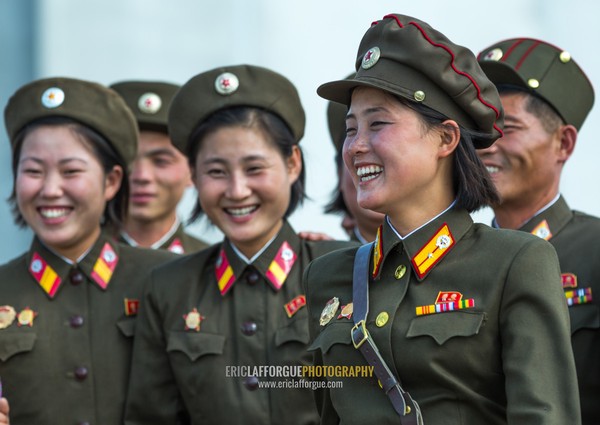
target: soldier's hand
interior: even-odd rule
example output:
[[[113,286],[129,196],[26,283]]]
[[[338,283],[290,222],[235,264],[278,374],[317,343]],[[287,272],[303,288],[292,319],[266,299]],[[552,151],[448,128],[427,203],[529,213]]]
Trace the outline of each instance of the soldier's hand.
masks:
[[[0,398],[0,425],[8,425],[9,423],[9,416],[8,418],[9,410],[9,405],[7,399],[3,398]]]

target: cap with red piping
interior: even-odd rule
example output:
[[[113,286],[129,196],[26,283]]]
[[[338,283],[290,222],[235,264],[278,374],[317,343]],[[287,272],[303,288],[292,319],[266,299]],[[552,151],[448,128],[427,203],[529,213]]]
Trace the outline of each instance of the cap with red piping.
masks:
[[[447,37],[424,22],[413,17],[397,14],[390,14],[372,24],[361,40],[356,59],[356,75],[353,79],[330,82],[320,86],[317,91],[321,97],[346,105],[350,104],[352,90],[358,86],[374,87],[415,102],[421,103],[443,114],[466,128],[483,133],[486,137],[474,139],[475,148],[485,148],[502,135],[503,111],[497,90],[481,69],[474,54],[468,49],[453,43]]]
[[[588,78],[568,52],[546,42],[540,40],[528,38],[515,38],[502,41],[482,50],[478,56],[479,63],[486,74],[497,86],[504,85],[515,86],[535,94],[550,104],[567,124],[571,124],[580,129],[594,102],[594,93],[592,85]]]

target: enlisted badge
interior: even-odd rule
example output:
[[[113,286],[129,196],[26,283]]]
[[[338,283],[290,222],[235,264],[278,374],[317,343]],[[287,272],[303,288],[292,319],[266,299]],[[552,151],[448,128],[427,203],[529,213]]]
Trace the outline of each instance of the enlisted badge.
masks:
[[[91,277],[102,289],[106,289],[111,279],[119,258],[108,241],[104,246],[92,270]]]
[[[219,290],[221,295],[225,295],[229,290],[235,281],[236,278],[234,274],[233,269],[229,263],[224,249],[221,249],[215,265],[215,271]]]
[[[294,264],[297,258],[297,255],[286,240],[281,246],[270,265],[265,275],[275,289],[279,290],[284,283]]]
[[[545,240],[549,240],[552,236],[547,220],[544,220],[536,226],[530,233],[541,238]]]
[[[46,89],[42,95],[41,102],[44,107],[51,109],[58,107],[63,104],[65,98],[65,94],[63,90],[56,87]]]
[[[291,301],[284,305],[284,308],[289,318],[290,318],[296,313],[303,307],[306,305],[306,299],[305,295],[298,295],[298,296],[291,300]]]
[[[350,320],[353,313],[353,303],[349,303],[343,306],[342,307],[340,313],[337,318],[338,319],[345,318]]]
[[[124,302],[125,312],[126,316],[133,316],[137,315],[139,307],[139,300],[135,299],[124,298]]]
[[[361,67],[364,69],[368,69],[374,66],[378,61],[380,57],[381,53],[380,48],[375,46],[375,47],[370,48],[365,54],[362,59],[362,62]]]
[[[571,273],[562,273],[561,276],[562,284],[563,288],[576,288],[577,286],[577,277],[575,274]]]
[[[405,274],[407,270],[407,268],[404,264],[400,264],[396,269],[394,273],[395,278],[398,280],[402,279],[402,278]]]
[[[185,252],[184,248],[179,238],[175,238],[172,242],[167,249],[171,252],[178,254],[184,254]]]
[[[327,325],[330,321],[335,315],[338,309],[340,303],[338,297],[334,297],[328,301],[325,306],[321,314],[320,319],[320,325],[323,326]]]
[[[29,268],[31,274],[45,292],[52,298],[54,297],[61,283],[61,279],[51,266],[36,252],[34,252]]]
[[[226,72],[221,74],[216,78],[215,83],[215,89],[219,94],[224,95],[230,95],[234,93],[238,89],[239,85],[239,81],[238,77],[234,74],[229,72]]]
[[[592,290],[591,286],[586,288],[582,288],[575,290],[565,291],[565,296],[567,301],[567,305],[570,307],[574,305],[590,303],[592,300]]]
[[[140,96],[138,103],[138,107],[141,112],[148,114],[156,114],[160,110],[162,105],[162,101],[160,97],[155,93],[149,92]]]
[[[183,315],[185,322],[185,330],[195,330],[196,332],[200,331],[201,322],[206,318],[198,312],[197,308],[193,308],[188,314]]]
[[[17,323],[19,327],[22,326],[27,326],[31,327],[33,326],[33,322],[38,313],[34,311],[31,308],[27,307],[21,311],[18,315],[17,319],[18,323]]]
[[[419,278],[423,278],[427,273],[431,269],[448,253],[455,242],[454,238],[446,222],[436,233],[420,250],[413,258],[412,262],[416,269]]]
[[[378,274],[382,263],[383,257],[382,229],[383,225],[380,225],[377,231],[376,238],[374,243],[373,252],[373,268],[372,275],[374,279]]]
[[[503,56],[503,51],[499,48],[494,48],[485,54],[482,59],[486,61],[499,61]]]
[[[10,326],[14,322],[16,315],[15,309],[12,306],[4,305],[0,307],[0,329],[4,329]]]

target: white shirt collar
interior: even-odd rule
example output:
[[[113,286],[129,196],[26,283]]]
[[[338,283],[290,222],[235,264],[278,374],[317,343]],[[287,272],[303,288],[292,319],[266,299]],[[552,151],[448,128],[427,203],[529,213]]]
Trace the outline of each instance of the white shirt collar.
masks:
[[[425,223],[413,230],[403,237],[399,233],[394,227],[390,221],[388,216],[386,216],[386,219],[388,223],[400,240],[403,240],[407,238],[419,230],[435,220],[439,217],[444,214],[452,208],[453,208],[456,203],[455,199],[447,208],[437,215],[429,220]]]
[[[158,249],[166,243],[175,233],[180,225],[180,221],[178,217],[176,217],[175,221],[169,230],[157,241],[150,246],[151,249]],[[132,247],[138,247],[139,243],[128,234],[125,230],[121,230],[120,234],[125,241]]]

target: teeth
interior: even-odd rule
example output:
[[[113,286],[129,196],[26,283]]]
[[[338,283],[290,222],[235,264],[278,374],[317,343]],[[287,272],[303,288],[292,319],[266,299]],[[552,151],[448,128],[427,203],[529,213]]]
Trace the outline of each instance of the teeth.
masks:
[[[494,166],[486,166],[487,171],[491,174],[496,173],[499,171],[499,168]]]
[[[256,210],[258,208],[255,206],[249,206],[251,207],[235,208],[231,208],[227,209],[227,212],[232,215],[237,216],[241,216],[246,215]]]
[[[368,181],[375,178],[382,172],[383,172],[383,167],[381,167],[376,165],[373,165],[369,166],[359,167],[357,170],[357,174],[361,181]]]
[[[69,210],[64,208],[59,208],[61,209],[41,209],[40,212],[43,217],[48,218],[56,218],[64,216],[68,213]]]

